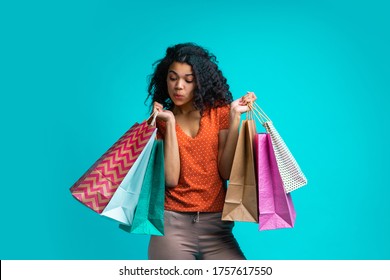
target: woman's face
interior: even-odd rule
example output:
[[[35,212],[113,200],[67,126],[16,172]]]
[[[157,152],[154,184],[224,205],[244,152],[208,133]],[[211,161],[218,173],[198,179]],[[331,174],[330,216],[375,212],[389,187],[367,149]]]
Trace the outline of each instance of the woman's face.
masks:
[[[169,95],[175,106],[183,107],[184,106],[192,106],[192,102],[194,94],[195,86],[195,76],[192,70],[192,66],[186,63],[174,62],[170,65],[168,70],[167,81],[167,86]]]

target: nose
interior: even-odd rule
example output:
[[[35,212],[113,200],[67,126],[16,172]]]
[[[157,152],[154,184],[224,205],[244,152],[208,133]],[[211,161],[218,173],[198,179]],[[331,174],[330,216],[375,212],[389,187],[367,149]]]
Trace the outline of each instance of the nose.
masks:
[[[175,89],[183,89],[183,83],[182,79],[178,79],[175,85]]]

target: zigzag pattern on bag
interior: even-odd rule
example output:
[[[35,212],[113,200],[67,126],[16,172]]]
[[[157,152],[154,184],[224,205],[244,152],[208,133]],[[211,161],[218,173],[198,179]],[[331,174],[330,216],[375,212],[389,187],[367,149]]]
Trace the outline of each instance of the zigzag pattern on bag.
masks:
[[[96,212],[101,213],[112,197],[118,187],[144,148],[154,131],[155,127],[149,127],[146,121],[140,124],[136,123],[108,150],[98,159],[95,163],[70,189],[73,196],[87,206]]]
[[[111,182],[104,177],[100,172],[95,170],[90,173],[81,181],[76,183],[73,188],[72,193],[73,196],[87,206],[99,213],[103,211],[105,207],[108,203],[112,196],[106,195],[114,188]]]
[[[288,193],[307,184],[307,180],[305,176],[301,170],[298,164],[285,143],[281,137],[271,121],[266,121],[263,125],[271,137],[273,147],[280,175],[282,179],[284,187],[286,193]]]

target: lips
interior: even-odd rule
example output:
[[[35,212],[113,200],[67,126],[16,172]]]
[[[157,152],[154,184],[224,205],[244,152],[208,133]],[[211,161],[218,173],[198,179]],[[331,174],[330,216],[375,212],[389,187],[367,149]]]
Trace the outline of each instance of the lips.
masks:
[[[174,94],[174,97],[177,99],[183,99],[184,97],[184,95],[176,94]]]

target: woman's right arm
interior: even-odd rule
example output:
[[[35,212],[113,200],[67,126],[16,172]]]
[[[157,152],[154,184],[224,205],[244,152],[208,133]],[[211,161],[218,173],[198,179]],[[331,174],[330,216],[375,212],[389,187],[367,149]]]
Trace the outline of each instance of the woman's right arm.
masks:
[[[174,187],[178,184],[180,173],[180,160],[178,144],[175,126],[176,126],[176,121],[174,116],[172,112],[164,109],[160,103],[154,102],[154,108],[158,113],[157,118],[165,122],[166,124],[166,129],[164,139],[164,149],[165,179],[165,183],[167,187]]]

